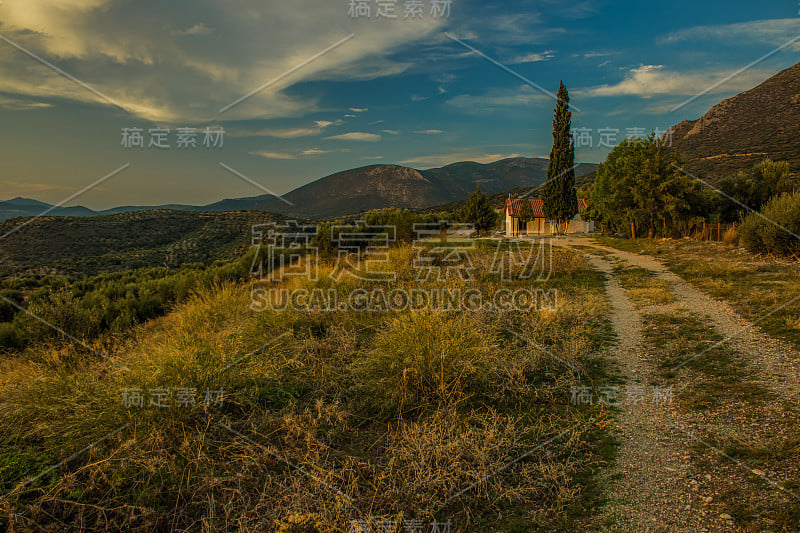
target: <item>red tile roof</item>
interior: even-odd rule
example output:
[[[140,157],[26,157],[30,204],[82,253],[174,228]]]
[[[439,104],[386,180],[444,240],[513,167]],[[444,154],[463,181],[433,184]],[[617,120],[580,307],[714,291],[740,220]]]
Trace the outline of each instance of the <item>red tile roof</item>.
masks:
[[[534,218],[545,218],[543,211],[543,200],[534,198],[530,199],[513,199],[509,198],[506,200],[505,213],[509,213],[513,217],[518,218],[522,206],[525,201],[530,202],[533,212]],[[578,204],[579,212],[584,212],[588,207],[588,202],[584,199],[578,199]]]

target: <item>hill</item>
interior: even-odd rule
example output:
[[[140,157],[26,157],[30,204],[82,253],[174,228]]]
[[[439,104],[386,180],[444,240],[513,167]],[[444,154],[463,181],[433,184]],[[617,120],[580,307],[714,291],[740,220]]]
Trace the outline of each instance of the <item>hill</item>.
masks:
[[[0,249],[0,274],[63,274],[89,276],[105,272],[113,272],[148,266],[165,266],[174,267],[187,263],[210,264],[217,260],[232,259],[245,251],[250,244],[251,225],[277,219],[275,215],[255,211],[240,212],[202,213],[162,210],[153,210],[91,217],[62,217],[46,216],[38,218],[3,239]],[[20,225],[20,219],[0,223],[0,236]]]
[[[768,157],[777,161],[787,161],[792,172],[800,172],[800,62],[768,79],[759,86],[719,103],[700,119],[682,122],[673,128],[673,146],[681,153],[686,169],[700,176],[716,180],[735,171],[748,168]]]
[[[255,208],[288,215],[315,219],[333,217],[389,207],[419,209],[462,201],[479,185],[486,194],[494,194],[517,188],[538,186],[546,179],[548,159],[523,157],[502,160],[488,164],[473,162],[459,162],[444,167],[425,170],[417,170],[396,165],[374,165],[337,173],[320,179],[286,194],[284,198],[295,205],[289,206],[278,199],[270,199],[260,204]],[[581,163],[575,171],[579,175],[592,172],[597,165]]]

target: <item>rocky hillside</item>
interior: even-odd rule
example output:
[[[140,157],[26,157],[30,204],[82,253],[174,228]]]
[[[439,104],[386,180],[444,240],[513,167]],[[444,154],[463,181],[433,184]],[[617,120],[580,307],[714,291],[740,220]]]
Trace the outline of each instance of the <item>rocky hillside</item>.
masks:
[[[683,121],[674,128],[673,145],[680,152],[686,168],[697,175],[714,180],[740,169],[748,168],[767,157],[776,160],[788,161],[793,172],[800,172],[800,62],[770,78],[760,85],[714,106],[705,116],[693,121]]]

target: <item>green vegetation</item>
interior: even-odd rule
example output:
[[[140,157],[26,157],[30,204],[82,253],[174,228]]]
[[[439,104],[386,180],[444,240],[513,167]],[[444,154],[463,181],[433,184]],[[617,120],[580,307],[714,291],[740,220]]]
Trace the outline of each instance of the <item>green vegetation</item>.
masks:
[[[253,211],[247,212],[211,213],[154,210],[150,211],[90,217],[42,217],[32,221],[4,239],[0,248],[0,274],[3,278],[34,277],[61,275],[79,278],[156,266],[177,268],[185,264],[200,263],[207,266],[218,260],[230,260],[241,256],[250,246],[252,226],[277,220],[276,215]],[[10,231],[25,221],[19,218],[0,223],[0,234]]]
[[[719,188],[724,194],[718,196],[714,211],[719,213],[720,219],[724,222],[738,222],[750,213],[742,205],[758,212],[772,198],[785,193],[792,193],[799,185],[798,177],[790,175],[788,162],[775,162],[767,158],[748,171],[742,170],[731,176],[724,178],[720,183]]]
[[[562,81],[558,92],[553,124],[553,145],[550,155],[546,181],[542,194],[545,218],[552,220],[560,233],[564,233],[570,220],[578,213],[578,205],[575,184],[574,160],[575,156],[574,143],[571,133],[571,112],[569,108],[569,94]]]
[[[721,181],[719,191],[706,186],[681,170],[678,153],[670,150],[652,134],[646,139],[626,140],[612,150],[603,164],[599,165],[594,183],[583,186],[581,193],[590,197],[590,207],[586,215],[597,223],[602,232],[637,238],[646,227],[648,238],[694,235],[709,222],[742,222],[739,232],[744,245],[753,252],[797,256],[800,251],[800,238],[795,237],[800,231],[800,194],[798,177],[790,175],[788,164],[767,159],[757,164],[749,171],[742,171]],[[734,226],[726,229],[724,241],[733,245],[739,237]],[[748,213],[747,208],[754,210],[763,209],[761,213]]]
[[[69,330],[69,334],[85,342],[122,334],[136,325],[164,314],[198,290],[215,286],[225,282],[249,280],[251,254],[241,260],[215,263],[209,267],[198,264],[183,266],[179,268],[153,267],[122,273],[105,274],[81,280],[54,276],[39,279],[29,278],[2,282],[4,289],[0,290],[0,349],[25,352],[26,357],[37,358],[38,350],[25,350],[40,343],[67,343],[72,342],[47,323]]]
[[[742,244],[750,251],[756,253],[771,253],[800,259],[800,189],[793,194],[785,193],[768,201],[760,214],[751,213],[745,219],[739,229]]]
[[[531,202],[525,200],[522,204],[519,214],[519,222],[524,231],[528,230],[527,229],[527,224],[534,219],[534,214]]]
[[[480,190],[479,185],[475,192],[471,193],[465,204],[459,213],[459,221],[466,222],[472,224],[480,236],[482,231],[490,230],[495,226],[498,216],[496,212],[490,204],[486,196]]]
[[[626,140],[612,150],[605,162],[598,166],[596,179],[591,191],[591,206],[590,217],[598,223],[603,232],[620,233],[635,238],[645,231],[650,239],[657,235],[668,236],[683,229],[698,217],[702,219],[704,213],[703,208],[707,196],[696,181],[686,176],[679,168],[677,156],[652,134],[648,138]]]

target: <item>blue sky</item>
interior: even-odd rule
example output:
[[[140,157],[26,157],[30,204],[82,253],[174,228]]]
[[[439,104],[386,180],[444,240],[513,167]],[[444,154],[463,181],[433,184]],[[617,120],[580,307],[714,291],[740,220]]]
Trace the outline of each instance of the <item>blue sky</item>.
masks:
[[[800,43],[794,43],[725,82],[720,81],[800,34],[798,1],[749,2],[533,1],[497,2],[452,0],[449,16],[431,16],[432,0],[422,0],[423,18],[403,19],[405,0],[397,0],[397,19],[377,18],[378,0],[370,0],[371,17],[350,17],[347,0],[236,1],[7,0],[0,5],[0,137],[4,157],[0,158],[0,199],[25,196],[58,203],[124,165],[131,166],[68,202],[98,208],[129,204],[208,203],[219,199],[263,194],[263,190],[221,168],[220,161],[268,190],[281,194],[330,173],[368,164],[395,163],[424,169],[461,160],[487,162],[511,156],[546,157],[550,151],[553,101],[544,91],[555,92],[561,79],[569,88],[575,108],[572,127],[584,129],[584,144],[577,152],[579,162],[602,162],[611,144],[638,130],[665,129],[683,120],[698,118],[717,102],[749,88],[797,62]],[[170,148],[123,149],[122,128],[146,130],[168,128]],[[177,128],[225,128],[223,148],[204,148],[201,134],[194,150],[176,148]],[[448,34],[513,70],[514,76],[452,39]],[[233,107],[229,105],[272,80],[278,80]],[[715,85],[708,93],[675,110],[678,105]],[[613,136],[600,137],[600,129],[619,131]],[[61,69],[71,80],[42,63]]]

